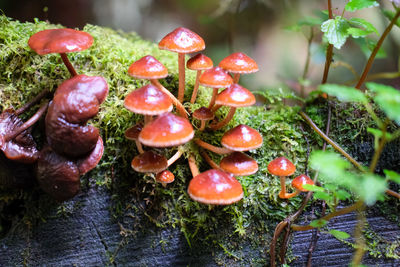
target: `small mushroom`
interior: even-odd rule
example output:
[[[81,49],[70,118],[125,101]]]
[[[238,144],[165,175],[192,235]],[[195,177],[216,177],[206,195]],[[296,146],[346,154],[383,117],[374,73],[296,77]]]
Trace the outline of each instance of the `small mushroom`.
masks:
[[[228,155],[221,160],[220,165],[221,169],[236,176],[246,176],[251,175],[257,172],[258,170],[258,165],[256,161],[254,159],[247,155],[241,152],[235,152]]]
[[[156,153],[152,151],[147,151],[145,152],[140,154],[134,157],[134,158],[131,163],[131,166],[135,171],[143,173],[158,173],[164,170],[168,167],[168,163],[166,158],[163,156]]]
[[[37,53],[40,55],[44,55],[52,53],[59,53],[62,59],[68,70],[72,76],[76,76],[77,73],[67,57],[66,53],[80,51],[84,50],[88,48],[92,45],[93,41],[93,37],[89,34],[85,32],[79,31],[72,29],[65,28],[63,29],[49,29],[38,32],[32,35],[28,41],[28,45]]]
[[[210,110],[214,106],[217,94],[218,94],[218,89],[227,87],[233,83],[232,77],[224,70],[222,68],[218,67],[214,67],[212,68],[204,71],[201,75],[199,79],[199,81],[200,85],[211,88],[213,88],[213,93],[208,107]]]
[[[278,157],[270,162],[267,167],[269,173],[280,177],[281,190],[279,194],[280,199],[281,198],[287,198],[291,195],[286,193],[285,177],[291,175],[295,172],[296,168],[294,164],[286,158],[284,157]]]
[[[291,198],[296,196],[300,193],[303,192],[307,192],[310,191],[302,187],[307,184],[311,185],[315,185],[314,184],[313,180],[306,175],[305,174],[301,174],[292,180],[292,186],[296,189],[295,192],[291,193],[287,193],[285,197],[287,198]]]
[[[173,182],[175,177],[173,173],[168,170],[163,170],[165,171],[159,172],[156,176],[156,181],[161,183],[163,187],[166,187],[166,185]]]
[[[263,139],[260,133],[256,130],[244,124],[241,124],[227,131],[223,136],[221,140],[221,144],[225,147],[231,150],[236,151],[247,151],[251,150],[256,149],[262,146]]]
[[[214,169],[211,169],[195,176],[190,182],[188,188],[188,193],[190,197],[194,200],[204,204],[221,205],[228,205],[240,201],[243,197],[243,190],[241,185],[237,179],[234,176],[222,171]]]
[[[45,120],[45,125],[47,140],[52,149],[58,153],[64,155],[71,157],[78,157],[86,155],[95,148],[99,135],[99,131],[95,126],[85,125],[87,121],[98,113],[100,104],[104,101],[108,93],[108,85],[103,77],[95,76],[77,75],[70,79],[63,82],[56,90],[53,100],[50,104]]]
[[[180,101],[157,80],[168,76],[168,71],[166,67],[160,62],[152,56],[148,55],[138,60],[131,64],[128,70],[128,74],[133,77],[139,79],[147,79],[162,92],[169,96],[171,100],[176,107],[180,115],[187,118],[187,112]]]
[[[240,52],[238,52],[230,55],[224,58],[219,64],[219,66],[229,72],[234,74],[233,81],[234,79],[234,83],[238,83],[239,82],[240,74],[244,74],[251,73],[258,71],[258,67],[256,62],[251,58],[245,54]]]
[[[180,27],[169,33],[158,43],[159,49],[167,50],[178,53],[179,79],[179,83],[178,100],[182,103],[184,99],[185,83],[185,54],[197,52],[205,49],[205,43],[203,39],[198,35],[192,31],[182,27]]]
[[[209,69],[213,67],[213,63],[211,59],[203,54],[199,53],[188,60],[186,64],[187,68],[193,70],[197,71],[195,83],[193,90],[192,95],[190,102],[190,103],[194,104],[196,99],[199,85],[199,79],[201,74],[203,70],[205,70]]]
[[[125,131],[125,138],[127,138],[129,140],[135,141],[137,148],[137,149],[139,153],[143,153],[144,151],[142,146],[139,140],[138,139],[140,133],[143,127],[144,126],[140,123],[137,124],[129,128]]]
[[[199,129],[197,130],[202,131],[205,129],[206,123],[207,121],[212,120],[215,116],[213,112],[209,109],[205,107],[201,107],[193,112],[192,116],[196,119],[200,120],[201,124]]]

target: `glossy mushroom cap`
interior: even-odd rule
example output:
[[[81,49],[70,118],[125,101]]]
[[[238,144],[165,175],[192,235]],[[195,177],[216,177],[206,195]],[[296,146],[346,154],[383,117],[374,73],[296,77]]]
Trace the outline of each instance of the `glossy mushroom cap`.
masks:
[[[314,185],[314,184],[313,180],[304,174],[300,174],[302,175],[298,176],[292,180],[292,186],[298,190],[304,192],[308,192],[309,190],[303,188],[303,185],[309,184],[310,185]]]
[[[165,184],[171,183],[173,182],[175,177],[173,173],[168,170],[164,170],[156,175],[156,181]]]
[[[131,64],[128,70],[128,74],[133,77],[135,78],[142,79],[160,79],[164,78],[168,76],[168,71],[166,67],[160,62],[152,56],[151,55],[147,55]]]
[[[35,143],[31,134],[29,130],[24,131],[18,135],[13,139],[5,142],[4,137],[8,134],[12,132],[23,124],[23,122],[15,113],[13,109],[7,109],[0,114],[0,148],[8,159],[16,161],[23,163],[33,163],[37,160],[38,156],[38,151]]]
[[[286,158],[284,157],[280,157],[271,161],[268,165],[268,172],[273,175],[280,176],[289,176],[293,174],[295,172],[296,168],[294,164]]]
[[[63,29],[50,29],[41,31],[34,34],[29,38],[28,44],[34,51],[40,55],[43,55],[51,53],[64,53],[80,51],[84,50],[88,48],[92,45],[93,41],[93,37],[89,34],[85,32],[79,31],[72,29],[65,28]]]
[[[188,191],[189,196],[194,200],[205,204],[222,205],[226,205],[231,204],[237,202],[243,198],[243,192],[242,187],[238,180],[233,176],[220,170],[212,169],[205,172],[199,174],[192,179],[189,184]]]
[[[187,68],[193,70],[204,70],[209,69],[213,67],[213,63],[211,59],[203,54],[199,53],[188,60],[186,64]]]
[[[226,71],[219,67],[214,67],[212,68],[204,71],[201,75],[199,79],[199,83],[204,86],[206,87],[217,88],[222,88],[227,87],[233,83],[233,79],[232,78]]]
[[[192,116],[197,119],[200,120],[212,120],[215,116],[215,114],[209,109],[205,107],[201,107],[193,112]]]
[[[98,140],[99,132],[97,128],[89,125],[85,125],[88,120],[97,114],[100,104],[105,98],[108,92],[108,86],[104,78],[96,76],[92,77],[84,75],[77,75],[70,79],[63,82],[56,91],[53,100],[49,106],[45,120],[46,134],[48,143],[57,153],[74,157],[78,157],[86,155],[95,147]]]
[[[132,112],[145,115],[158,115],[163,113],[172,111],[173,106],[170,97],[161,91],[155,86],[151,84],[149,84],[135,90],[130,93],[125,97],[124,104],[125,108]]]
[[[191,53],[200,51],[205,49],[205,43],[203,39],[198,35],[187,28],[180,27],[169,33],[158,43],[159,49],[167,50],[180,53]]]
[[[241,107],[250,106],[254,104],[255,104],[256,100],[254,95],[247,89],[237,84],[232,84],[226,89],[222,91],[217,95],[215,103],[216,105],[220,105],[234,107]]]
[[[220,163],[220,166],[223,170],[236,176],[245,176],[253,174],[257,172],[258,170],[258,165],[256,161],[254,159],[247,155],[241,152],[234,152],[223,158]]]
[[[248,73],[252,73],[258,71],[258,66],[256,62],[251,58],[245,54],[240,52],[238,52],[230,55],[223,59],[219,64],[219,66],[229,72],[234,73],[241,73],[239,74]]]
[[[82,175],[88,172],[97,166],[101,159],[104,151],[104,147],[102,138],[99,135],[95,148],[86,156],[77,160],[76,163],[78,167],[80,174],[81,175]]]
[[[131,163],[131,166],[135,171],[143,173],[156,173],[160,172],[164,170],[168,167],[168,163],[166,158],[163,156],[155,153],[151,151],[147,151],[141,154],[140,154],[135,157],[134,158]]]
[[[65,201],[75,196],[79,191],[80,187],[79,170],[75,162],[64,157],[56,153],[47,145],[40,153],[37,165],[36,175],[41,189],[58,201]]]
[[[139,135],[139,140],[142,144],[153,147],[168,147],[180,145],[185,143],[192,139],[194,135],[194,131],[192,126],[190,122],[186,119],[182,117],[175,115],[171,113],[164,113],[154,120],[146,125],[142,130]]]
[[[263,139],[259,132],[252,128],[246,125],[241,124],[226,132],[223,136],[221,140],[221,144],[225,147],[231,150],[236,151],[246,151],[258,148],[262,146]]]
[[[125,131],[125,138],[133,141],[138,140],[139,135],[143,127],[144,126],[140,123],[137,124],[129,128]]]

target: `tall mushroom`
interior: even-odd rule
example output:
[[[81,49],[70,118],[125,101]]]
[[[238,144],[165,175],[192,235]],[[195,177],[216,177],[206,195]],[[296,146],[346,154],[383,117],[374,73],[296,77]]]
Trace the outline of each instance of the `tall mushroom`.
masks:
[[[169,50],[178,53],[179,79],[179,83],[178,100],[182,103],[184,99],[185,83],[185,54],[197,52],[205,49],[205,43],[203,39],[198,35],[190,30],[182,27],[180,27],[169,33],[160,41],[158,45],[159,49]]]
[[[73,52],[81,51],[87,49],[92,45],[93,41],[93,37],[89,34],[85,32],[72,29],[65,28],[63,29],[49,29],[38,32],[32,35],[28,41],[28,45],[37,53],[40,55],[44,55],[52,53],[59,53],[62,59],[68,70],[72,76],[76,76],[77,73],[67,57],[66,53]]]
[[[217,95],[215,104],[221,106],[229,106],[230,109],[227,115],[224,119],[217,123],[210,125],[211,130],[218,130],[228,124],[232,119],[238,107],[245,107],[253,105],[256,101],[255,97],[250,91],[243,87],[237,84],[232,84],[226,89],[221,92]]]
[[[240,74],[244,74],[251,73],[258,71],[258,66],[256,62],[251,58],[245,54],[240,52],[238,52],[230,55],[224,58],[219,64],[219,66],[229,72],[234,74],[233,81],[234,79],[234,83],[238,83],[239,82]]]
[[[199,53],[188,60],[186,64],[187,68],[193,70],[197,71],[195,83],[193,90],[192,95],[190,102],[190,103],[194,104],[196,99],[199,85],[199,79],[201,74],[203,70],[205,70],[209,69],[213,67],[213,63],[211,59],[203,54]]]
[[[174,95],[163,86],[158,80],[159,79],[164,78],[168,76],[168,71],[166,67],[160,62],[152,56],[148,55],[138,60],[131,64],[128,70],[128,74],[133,77],[139,79],[147,79],[162,92],[169,96],[173,103],[176,107],[180,115],[187,118],[187,113],[181,102],[176,99]]]
[[[208,107],[210,109],[214,106],[216,97],[218,93],[218,89],[227,87],[233,83],[232,77],[221,68],[219,67],[214,67],[212,68],[204,71],[201,75],[199,79],[199,83],[203,86],[213,88],[212,99],[211,97],[210,103]]]
[[[280,177],[281,190],[279,194],[280,199],[281,198],[287,198],[291,196],[290,194],[286,193],[286,190],[285,177],[288,176],[292,175],[296,170],[296,168],[294,164],[286,158],[284,157],[278,157],[270,162],[267,167],[269,173]]]

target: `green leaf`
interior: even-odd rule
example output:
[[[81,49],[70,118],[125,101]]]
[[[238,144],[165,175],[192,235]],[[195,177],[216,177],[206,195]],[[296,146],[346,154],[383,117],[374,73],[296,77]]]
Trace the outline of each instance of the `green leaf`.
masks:
[[[324,188],[314,185],[309,184],[305,184],[304,186],[303,184],[303,188],[309,190],[309,191],[320,192],[324,192],[325,190]]]
[[[378,105],[385,113],[388,118],[397,122],[400,123],[400,92],[394,88],[390,86],[374,83],[366,83],[366,87],[370,90],[376,93],[374,100]]]
[[[351,196],[351,194],[344,190],[338,190],[336,193],[336,195],[338,199],[343,201],[349,199]]]
[[[329,230],[329,233],[332,234],[335,238],[340,239],[347,239],[351,236],[347,233],[342,231],[336,230]]]
[[[359,178],[361,178],[359,183],[353,188],[358,195],[362,198],[367,205],[371,205],[375,203],[377,200],[382,199],[384,193],[387,187],[386,181],[381,178],[381,177],[371,174],[366,174]]]
[[[390,21],[394,18],[395,14],[395,12],[391,10],[383,9],[383,13]],[[400,18],[396,20],[395,25],[399,27],[400,27]]]
[[[371,128],[367,128],[367,132],[372,134],[373,135],[378,138],[381,138],[383,136],[383,132],[379,129]],[[392,134],[386,132],[385,134],[386,138],[386,139],[390,140],[392,138]]]
[[[372,33],[374,33],[378,34],[378,32],[377,30],[372,24],[365,20],[360,18],[353,18],[347,21],[353,26],[355,26],[358,28],[352,27],[351,26],[348,30],[348,33],[354,38],[356,38],[363,37]]]
[[[346,4],[345,9],[347,11],[348,11],[352,12],[366,8],[374,7],[379,6],[379,3],[377,1],[373,0],[351,0]]]
[[[354,89],[356,88],[341,85],[333,84],[324,84],[320,86],[318,88],[329,95],[337,97],[339,101],[346,102],[354,102],[367,103],[368,101],[367,97],[360,90]]]
[[[393,171],[389,170],[386,170],[385,168],[384,173],[386,176],[386,178],[397,183],[398,184],[400,184],[400,174],[397,173]]]
[[[321,219],[317,220],[315,220],[311,221],[310,226],[317,228],[319,228],[325,226],[328,222],[328,221]]]
[[[318,199],[327,201],[331,199],[329,198],[331,198],[329,194],[325,192],[315,192],[314,195],[314,197]]]
[[[321,31],[325,33],[323,34],[330,44],[334,45],[335,48],[340,49],[344,43],[345,43],[347,38],[349,35],[348,30],[350,27],[348,21],[340,16],[338,16],[334,18],[336,19],[330,19],[322,23],[321,27]]]

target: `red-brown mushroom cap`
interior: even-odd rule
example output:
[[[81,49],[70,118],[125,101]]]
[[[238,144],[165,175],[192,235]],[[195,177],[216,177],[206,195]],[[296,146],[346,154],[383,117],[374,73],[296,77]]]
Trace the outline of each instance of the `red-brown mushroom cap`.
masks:
[[[294,164],[286,158],[284,157],[280,157],[271,161],[268,165],[268,170],[272,175],[283,176],[289,176],[293,174],[295,172],[296,168]]]
[[[302,187],[307,184],[311,185],[315,185],[314,184],[313,180],[306,175],[304,174],[302,174],[293,179],[292,184],[293,187],[300,191],[305,192],[307,192],[310,191]]]
[[[241,185],[237,179],[234,176],[219,170],[212,169],[199,174],[192,179],[189,184],[188,191],[189,196],[196,201],[206,204],[221,205],[226,205],[234,203],[242,199],[243,197],[243,190]]]
[[[236,151],[246,151],[254,149],[261,147],[263,141],[262,137],[259,132],[252,128],[246,125],[241,124],[226,132],[223,136],[221,140],[221,144],[225,147],[231,150]]]
[[[151,151],[147,151],[141,154],[140,154],[135,157],[134,158],[131,163],[131,166],[135,171],[143,173],[156,173],[160,172],[164,170],[168,167],[168,163],[166,158],[163,156],[155,153]]]
[[[256,161],[254,159],[247,155],[241,152],[234,152],[223,158],[220,163],[220,166],[223,170],[236,176],[245,176],[253,174],[257,172],[258,170],[258,165]]]
[[[142,130],[139,135],[139,140],[142,144],[153,147],[168,147],[180,145],[187,142],[192,139],[194,135],[194,131],[192,126],[190,122],[186,119],[182,117],[175,115],[171,113],[164,113],[154,120],[146,125]]]
[[[142,79],[160,79],[164,78],[168,76],[168,71],[166,67],[159,61],[152,56],[151,55],[147,55],[138,60],[131,64],[128,70],[128,74],[133,77],[135,78]]]
[[[255,96],[247,89],[237,84],[232,84],[227,88],[219,93],[216,98],[215,104],[218,105],[228,106],[233,107],[242,107],[249,106],[253,105],[256,101]]]
[[[82,31],[78,31],[73,29],[63,28],[65,29],[49,29],[38,32],[32,35],[29,40],[28,44],[34,51],[40,55],[43,55],[51,53],[64,53],[80,51],[84,50],[88,48],[92,45],[93,41],[93,37],[88,33]]]
[[[205,107],[201,107],[193,112],[192,116],[197,119],[200,120],[212,120],[215,116],[215,115],[210,109]]]
[[[151,84],[149,84],[135,90],[130,93],[125,97],[124,104],[125,108],[132,112],[145,115],[158,115],[166,112],[170,112],[173,108],[172,103],[170,97],[161,91],[155,86]]]
[[[188,60],[186,64],[187,68],[193,70],[204,70],[209,69],[213,67],[213,63],[211,59],[203,54],[199,53]]]
[[[156,181],[165,184],[171,183],[173,182],[175,177],[173,173],[168,170],[164,170],[156,175]]]
[[[143,127],[144,126],[140,123],[137,124],[129,128],[125,131],[125,138],[126,138],[133,141],[138,140],[139,135]]]
[[[206,87],[217,88],[222,88],[227,87],[233,83],[233,79],[232,78],[226,71],[219,67],[214,67],[212,68],[204,71],[201,75],[199,79],[199,83],[204,86]]]
[[[180,53],[191,53],[203,50],[205,49],[205,43],[203,39],[198,35],[187,28],[180,27],[169,33],[158,43],[159,49],[167,50]]]
[[[219,66],[229,72],[234,73],[252,73],[258,71],[258,66],[256,62],[245,54],[240,52],[238,52],[230,55],[224,58],[219,64]]]
[[[77,166],[81,175],[82,175],[88,172],[97,166],[101,159],[104,151],[104,147],[102,138],[99,136],[98,140],[95,147],[90,153],[90,154],[83,158],[78,159],[77,162]]]

